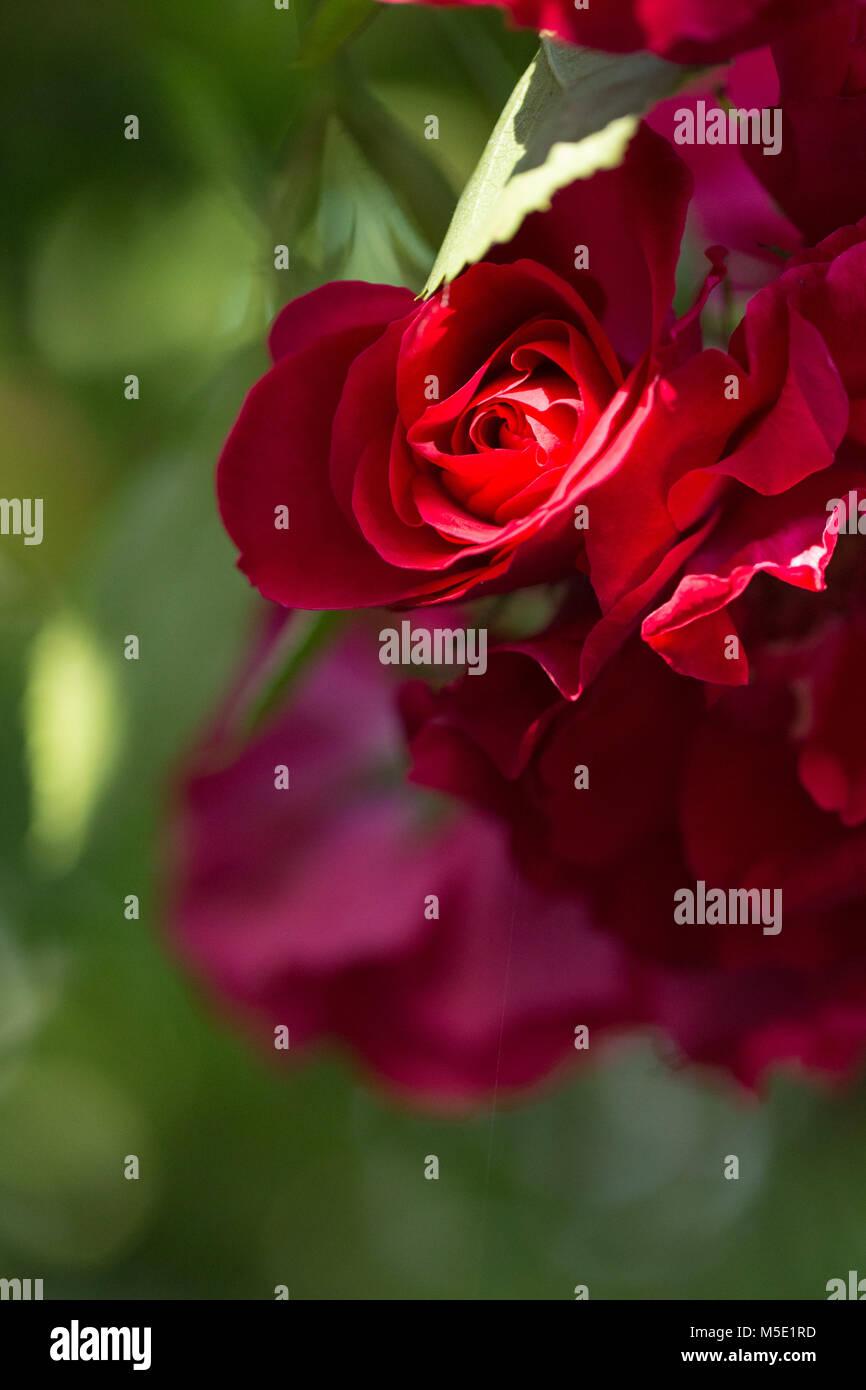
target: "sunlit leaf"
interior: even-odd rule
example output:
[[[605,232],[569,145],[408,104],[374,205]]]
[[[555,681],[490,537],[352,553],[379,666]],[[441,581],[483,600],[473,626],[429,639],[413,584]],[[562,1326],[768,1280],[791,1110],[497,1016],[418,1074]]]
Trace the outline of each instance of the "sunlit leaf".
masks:
[[[491,245],[510,241],[528,213],[548,208],[555,193],[570,182],[619,165],[638,126],[640,115],[658,100],[669,95],[693,75],[653,55],[640,53],[622,57],[545,42],[510,96],[477,167],[463,193],[425,289],[427,294],[484,256]]]

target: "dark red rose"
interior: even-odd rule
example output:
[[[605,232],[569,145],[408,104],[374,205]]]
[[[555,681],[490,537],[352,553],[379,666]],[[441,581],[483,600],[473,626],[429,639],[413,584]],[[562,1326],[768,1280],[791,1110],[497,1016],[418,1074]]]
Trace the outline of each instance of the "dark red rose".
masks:
[[[819,240],[842,226],[866,217],[866,4],[861,0],[846,0],[830,14],[812,16],[772,47],[778,73],[783,120],[783,142],[780,156],[767,159],[754,147],[743,148],[747,163],[810,243]]]
[[[515,25],[548,32],[562,40],[592,48],[621,52],[646,49],[680,63],[709,63],[723,61],[740,52],[771,42],[800,19],[834,10],[841,0],[581,0],[500,0]],[[429,0],[433,3],[456,3],[460,0]],[[463,0],[463,3],[482,3],[482,0]]]
[[[515,239],[423,303],[404,290],[356,283],[330,284],[287,305],[270,334],[275,365],[250,393],[219,461],[218,490],[222,519],[240,551],[239,565],[266,598],[305,609],[432,602],[464,596],[480,585],[500,590],[570,574],[584,563],[582,540],[573,518],[590,470],[614,470],[623,433],[670,329],[670,302],[689,189],[689,175],[667,142],[643,127],[620,168],[574,184],[556,196],[549,212],[529,216]],[[577,247],[588,247],[589,269],[575,269]]]
[[[495,653],[483,683],[466,680],[438,695],[415,683],[402,696],[414,758],[414,781],[446,790],[500,818],[510,827],[513,857],[535,892],[572,898],[597,929],[627,953],[627,970],[638,991],[627,1024],[650,1023],[663,1028],[688,1057],[722,1067],[751,1087],[774,1065],[793,1062],[843,1076],[861,1059],[866,1048],[866,747],[859,701],[866,675],[866,583],[852,586],[842,567],[838,596],[851,605],[846,616],[820,595],[753,593],[748,601],[754,645],[753,682],[747,687],[708,690],[666,668],[636,636],[631,638],[577,702],[564,700],[530,657],[512,649]],[[677,922],[674,907],[681,889],[697,892],[705,889],[767,891],[778,913],[779,932],[752,919],[724,925]]]

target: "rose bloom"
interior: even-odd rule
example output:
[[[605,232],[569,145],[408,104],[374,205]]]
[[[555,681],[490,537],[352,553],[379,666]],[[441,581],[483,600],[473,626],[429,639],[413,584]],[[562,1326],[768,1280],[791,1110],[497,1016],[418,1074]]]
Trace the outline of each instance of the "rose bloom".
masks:
[[[580,6],[573,0],[501,0],[512,22],[518,26],[547,32],[562,40],[587,47],[614,51],[649,50],[676,62],[693,64],[722,62],[738,53],[773,41],[801,19],[817,14],[831,13],[847,0],[592,0]],[[431,0],[431,3],[457,3],[461,0]],[[463,0],[463,3],[481,3],[481,0]]]
[[[263,596],[288,607],[311,609],[431,602],[517,587],[572,574],[586,563],[574,516],[592,472],[620,467],[624,433],[675,333],[670,308],[691,179],[667,142],[643,126],[621,167],[570,186],[555,197],[550,211],[529,216],[514,239],[423,303],[404,289],[360,283],[331,283],[289,304],[277,319],[270,340],[275,365],[249,394],[220,459],[217,484],[222,520],[240,552],[239,565]]]

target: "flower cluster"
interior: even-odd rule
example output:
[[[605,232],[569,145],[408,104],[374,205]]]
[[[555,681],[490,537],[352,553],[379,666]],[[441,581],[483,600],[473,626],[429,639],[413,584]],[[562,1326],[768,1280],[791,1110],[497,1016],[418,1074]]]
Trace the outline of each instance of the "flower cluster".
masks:
[[[238,754],[217,756],[233,709],[295,617],[272,616],[233,702],[186,781],[177,934],[197,971],[271,1031],[285,1023],[295,1041],[341,1037],[396,1086],[452,1102],[535,1082],[608,1031],[639,1026],[660,1029],[686,1057],[722,1067],[750,1086],[779,1061],[844,1075],[866,1048],[866,347],[866,8],[857,0],[591,0],[513,0],[513,20],[601,49],[649,49],[681,64],[734,61],[720,105],[717,73],[647,115],[620,165],[563,188],[502,244],[425,300],[393,286],[335,282],[287,305],[271,330],[272,368],[248,395],[218,465],[219,508],[243,570],[265,599],[288,609],[353,610],[328,654],[306,672],[280,713]],[[417,630],[484,624],[491,637],[485,668],[442,683],[414,673],[400,685],[379,659],[376,632],[408,614]],[[727,113],[781,111],[781,147],[770,153]],[[677,137],[677,111],[700,113],[706,138],[695,146]],[[290,790],[274,791],[274,766],[290,769]],[[683,238],[708,254],[699,275]],[[708,123],[708,102],[726,114]]]

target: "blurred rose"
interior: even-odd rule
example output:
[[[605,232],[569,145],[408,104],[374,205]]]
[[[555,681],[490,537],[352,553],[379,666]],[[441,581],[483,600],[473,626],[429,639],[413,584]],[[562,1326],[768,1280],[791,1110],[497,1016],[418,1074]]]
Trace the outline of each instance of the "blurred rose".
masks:
[[[239,754],[230,741],[231,716],[244,688],[186,770],[172,836],[176,861],[174,939],[187,965],[272,1048],[276,1026],[289,1028],[290,1051],[273,1051],[275,1060],[289,1060],[313,1041],[343,1040],[389,1083],[446,1105],[469,1101],[494,1089],[528,1085],[574,1053],[574,1027],[586,1024],[594,1032],[633,1015],[639,1000],[622,947],[593,929],[580,895],[538,891],[523,880],[509,861],[505,831],[486,813],[446,807],[404,783],[405,746],[396,712],[396,685],[379,662],[375,627],[357,626],[306,677],[282,714]],[[290,770],[290,790],[275,789],[275,766]],[[259,650],[248,681],[267,658],[272,633]]]

